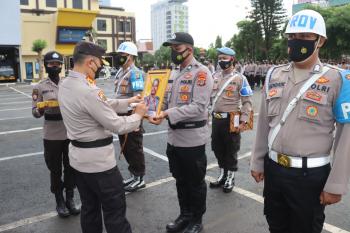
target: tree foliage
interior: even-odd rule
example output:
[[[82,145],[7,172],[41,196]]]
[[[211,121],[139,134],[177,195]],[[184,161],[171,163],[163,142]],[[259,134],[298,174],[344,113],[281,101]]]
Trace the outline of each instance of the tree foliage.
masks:
[[[219,34],[216,38],[215,43],[215,48],[219,48],[223,47],[222,44],[222,37],[220,37]]]
[[[41,39],[38,39],[34,41],[32,45],[32,51],[37,53],[37,61],[39,65],[39,80],[34,80],[37,81],[42,80],[44,75],[43,69],[43,65],[42,52],[47,46],[47,42],[46,41]]]
[[[283,0],[251,0],[251,5],[253,9],[250,15],[250,17],[253,21],[259,25],[264,38],[263,51],[265,57],[267,57],[269,51],[273,44],[275,39],[277,39],[280,31],[280,27],[285,21],[286,15],[286,11],[283,7]]]
[[[155,63],[158,65],[162,64],[162,63],[166,65],[167,64],[169,65],[171,62],[171,49],[169,47],[161,46],[155,53]]]

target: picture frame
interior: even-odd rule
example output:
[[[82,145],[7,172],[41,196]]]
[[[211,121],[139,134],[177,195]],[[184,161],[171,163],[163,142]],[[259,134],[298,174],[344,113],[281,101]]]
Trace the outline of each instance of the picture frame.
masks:
[[[162,70],[152,70],[148,72],[146,76],[144,89],[142,93],[142,99],[143,97],[145,104],[149,107],[146,117],[153,117],[157,115],[161,112],[162,108],[163,101],[171,71],[172,70],[166,69]]]

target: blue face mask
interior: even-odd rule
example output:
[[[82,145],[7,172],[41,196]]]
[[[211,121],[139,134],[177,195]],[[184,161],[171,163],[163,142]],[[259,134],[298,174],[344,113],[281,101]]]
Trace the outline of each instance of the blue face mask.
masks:
[[[288,52],[289,60],[295,62],[301,62],[305,60],[311,56],[315,50],[316,46],[315,45],[318,40],[307,40],[295,39],[291,39],[293,40],[288,40]]]

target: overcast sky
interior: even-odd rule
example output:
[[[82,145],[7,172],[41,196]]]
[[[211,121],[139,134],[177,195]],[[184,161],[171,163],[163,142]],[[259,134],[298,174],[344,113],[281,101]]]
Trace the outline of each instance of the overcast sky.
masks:
[[[214,42],[217,35],[222,36],[224,43],[230,39],[237,31],[236,23],[241,20],[245,19],[250,9],[250,0],[190,0],[186,3],[189,8],[189,33],[194,37],[195,45],[199,47],[208,47],[210,43]],[[142,39],[151,39],[151,28],[150,19],[151,5],[159,0],[111,0],[112,6],[121,7],[128,11],[134,12],[136,19],[136,36],[137,40]],[[285,9],[287,10],[289,16],[291,15],[293,0],[283,0]]]

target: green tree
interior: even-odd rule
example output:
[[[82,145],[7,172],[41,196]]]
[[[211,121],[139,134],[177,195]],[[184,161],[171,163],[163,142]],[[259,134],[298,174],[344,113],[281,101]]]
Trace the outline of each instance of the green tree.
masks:
[[[42,80],[44,75],[43,70],[43,63],[42,52],[47,46],[47,42],[44,40],[38,39],[34,41],[32,45],[32,51],[37,53],[37,61],[39,65],[39,80],[33,80],[36,81]]]
[[[170,47],[161,46],[155,53],[155,62],[158,66],[163,63],[163,64],[168,65],[171,63],[171,51]]]
[[[216,38],[215,43],[215,48],[219,48],[223,47],[222,44],[222,37],[220,37],[219,34]]]
[[[155,56],[149,53],[145,53],[142,58],[141,64],[143,65],[147,64],[149,66],[153,66],[155,63]]]
[[[284,23],[286,16],[286,12],[283,6],[283,0],[251,0],[251,5],[253,9],[250,15],[250,17],[254,22],[258,23],[260,27],[264,37],[264,41],[263,48],[264,56],[267,57],[268,52],[272,46],[274,40],[278,37],[280,30],[280,26]]]
[[[237,55],[237,59],[252,60],[260,60],[262,56],[262,51],[261,47],[263,39],[262,40],[262,35],[259,24],[253,21],[248,20],[238,21],[237,25],[239,33],[233,36],[225,45],[235,50]]]
[[[215,49],[213,43],[211,43],[206,53],[206,57],[213,62],[216,63],[217,59],[217,54],[216,47]]]

